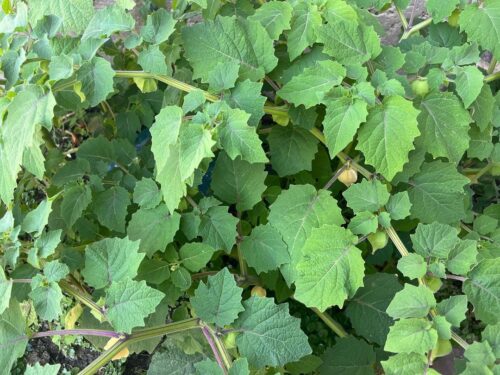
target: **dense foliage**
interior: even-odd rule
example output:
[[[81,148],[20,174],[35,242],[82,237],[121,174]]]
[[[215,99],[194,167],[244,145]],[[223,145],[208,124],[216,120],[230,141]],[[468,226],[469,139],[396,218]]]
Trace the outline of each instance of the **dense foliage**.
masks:
[[[130,14],[135,2],[126,0],[96,11],[91,0],[2,0],[0,28],[2,80],[0,104],[0,366],[5,372],[19,364],[29,341],[48,335],[61,346],[83,338],[103,353],[80,374],[93,374],[113,360],[144,351],[154,353],[147,374],[252,374],[438,374],[432,363],[460,347],[465,356],[453,365],[460,374],[498,374],[500,370],[500,201],[496,176],[500,175],[500,104],[495,67],[500,54],[500,0],[427,0],[429,19],[420,20],[403,16],[410,0],[256,0],[174,0],[167,10],[163,1],[143,1],[142,20]],[[382,45],[383,30],[372,13],[386,11],[392,4],[400,14],[403,30],[399,45]],[[57,374],[60,365],[28,365],[25,374]]]

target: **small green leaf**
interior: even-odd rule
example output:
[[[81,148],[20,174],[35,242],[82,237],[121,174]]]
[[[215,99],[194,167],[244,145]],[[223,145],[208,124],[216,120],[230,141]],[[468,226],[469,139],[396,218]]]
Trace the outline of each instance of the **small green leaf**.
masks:
[[[427,359],[425,355],[416,353],[401,353],[392,356],[387,360],[381,362],[386,375],[411,375],[423,373],[427,370]]]
[[[86,208],[88,207],[92,200],[92,194],[91,190],[88,186],[84,185],[77,185],[73,186],[69,186],[69,188],[64,190],[63,198],[61,206],[61,216],[64,220],[67,228],[71,228],[82,215]]]
[[[404,191],[395,194],[391,196],[386,206],[386,208],[390,215],[393,220],[400,220],[404,219],[409,216],[412,204],[411,204],[408,192]]]
[[[416,253],[419,254],[425,258],[433,257],[441,259],[447,259],[449,254],[459,241],[458,232],[455,228],[445,224],[435,222],[430,224],[419,224],[414,234],[410,236]]]
[[[458,94],[461,98],[464,104],[465,108],[468,108],[476,99],[480,93],[483,86],[483,81],[484,75],[479,69],[474,66],[466,66],[457,68],[458,72],[455,80],[456,88]]]
[[[450,252],[448,255],[448,258],[446,262],[446,268],[454,274],[459,275],[466,275],[470,270],[477,262],[478,251],[477,248],[478,246],[476,241],[467,239],[459,241],[456,245]]]
[[[305,1],[303,2],[299,2],[294,6],[291,30],[287,34],[287,48],[290,61],[295,60],[307,47],[311,46],[316,42],[317,36],[317,31],[319,30],[322,23],[321,14],[316,6],[309,2]]]
[[[182,262],[183,266],[192,272],[197,272],[207,265],[215,251],[215,249],[207,244],[199,243],[186,243],[180,248],[179,252]]]
[[[171,273],[171,278],[172,282],[178,289],[182,291],[186,291],[190,287],[192,283],[191,274],[184,267],[180,267],[176,269]]]
[[[127,31],[131,30],[134,26],[135,23],[133,17],[122,8],[118,6],[108,6],[98,10],[88,24],[82,36],[82,41],[93,38],[99,38],[103,36],[107,37],[116,32]]]
[[[200,225],[199,232],[204,242],[217,250],[221,249],[228,253],[230,252],[236,241],[237,232],[236,227],[238,219],[229,213],[227,207],[223,206],[210,207],[204,216],[203,214]]]
[[[426,319],[412,318],[397,321],[390,329],[385,345],[384,350],[395,353],[414,353],[423,354],[430,350],[436,345],[438,337],[437,331],[432,327],[432,323]]]
[[[290,20],[291,22],[293,8],[288,2],[270,1],[262,4],[249,19],[252,20],[257,21],[265,28],[272,40],[277,40],[283,31],[290,29]]]
[[[495,362],[496,358],[491,347],[487,341],[481,342],[475,342],[471,344],[465,349],[464,356],[468,361],[474,362],[486,365],[491,367]]]
[[[384,206],[389,201],[390,195],[388,192],[386,187],[379,180],[363,180],[359,183],[357,183],[348,188],[343,194],[348,206],[356,212],[360,212],[364,211],[375,212]]]
[[[7,278],[4,271],[2,267],[0,265],[0,314],[1,314],[9,307],[12,289],[13,284],[12,280],[7,279]]]
[[[120,186],[114,186],[96,195],[93,205],[93,210],[97,217],[100,223],[110,229],[121,233],[125,232],[125,227],[127,211],[130,200],[129,194],[127,190]]]
[[[421,318],[426,317],[430,310],[436,306],[436,301],[431,290],[425,286],[414,286],[410,284],[405,284],[404,289],[398,292],[387,308],[388,315],[394,318]]]
[[[443,300],[437,304],[437,310],[439,314],[444,316],[454,327],[459,327],[461,322],[465,319],[465,314],[467,310],[467,297],[463,295],[458,295],[456,296],[451,296]]]
[[[22,230],[27,233],[35,233],[36,236],[40,235],[47,224],[48,223],[48,219],[52,209],[52,200],[44,199],[35,209],[29,212],[24,218],[22,224]]]
[[[347,375],[356,373],[357,374],[373,374],[373,368],[376,358],[373,348],[363,340],[355,338],[351,336],[347,336],[336,341],[335,345],[326,350],[322,357],[323,363],[319,369],[321,374],[332,374]]]
[[[34,366],[28,365],[25,372],[24,371],[24,375],[57,375],[61,366],[60,364],[50,365],[51,364],[39,365],[41,364],[36,362]]]
[[[424,276],[427,271],[427,264],[425,260],[420,254],[411,253],[406,256],[402,257],[398,262],[397,268],[403,275],[411,279],[417,279]]]
[[[161,8],[156,11],[151,13],[147,17],[146,25],[143,26],[140,34],[145,41],[149,43],[155,44],[159,44],[167,40],[169,36],[173,33],[177,21],[173,17],[171,13],[162,8]]]
[[[359,235],[367,235],[376,232],[378,227],[378,221],[377,216],[370,212],[366,211],[358,212],[357,215],[353,217],[349,223],[348,228],[352,233]]]
[[[152,179],[148,178],[143,178],[142,180],[138,181],[135,187],[133,195],[133,202],[145,209],[151,209],[156,207],[162,201],[161,193],[156,183]]]

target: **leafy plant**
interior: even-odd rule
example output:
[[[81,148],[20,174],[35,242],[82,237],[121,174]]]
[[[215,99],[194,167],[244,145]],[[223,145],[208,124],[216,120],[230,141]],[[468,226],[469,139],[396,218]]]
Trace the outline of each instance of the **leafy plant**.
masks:
[[[456,360],[455,368],[461,374],[491,374],[498,373],[500,325],[500,201],[496,178],[500,173],[498,72],[495,64],[500,55],[500,0],[427,1],[428,18],[420,21],[403,16],[409,0],[319,0],[267,1],[178,0],[167,10],[156,1],[144,1],[145,19],[137,24],[131,12],[135,2],[123,0],[97,11],[90,0],[3,0],[0,20],[2,81],[0,104],[0,367],[9,371],[24,353],[29,339],[82,336],[103,353],[80,374],[93,374],[110,361],[143,350],[153,354],[148,374],[177,372],[207,374],[343,373],[430,374],[436,358],[450,354],[453,346],[463,347],[465,360]],[[401,16],[403,33],[398,46],[381,45],[382,27],[368,9],[384,12],[392,4]],[[25,373],[56,374],[60,365],[33,365]],[[49,331],[37,331],[42,320],[48,322]],[[489,68],[479,61],[491,55]]]

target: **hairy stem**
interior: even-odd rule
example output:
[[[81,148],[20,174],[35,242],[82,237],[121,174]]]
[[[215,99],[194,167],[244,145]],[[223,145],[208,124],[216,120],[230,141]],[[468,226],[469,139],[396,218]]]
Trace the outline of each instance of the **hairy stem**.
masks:
[[[221,356],[213,338],[207,326],[203,326],[201,330],[207,341],[213,353],[217,363],[224,373],[225,374],[227,374],[227,369],[225,366]]]
[[[97,305],[92,299],[92,298],[88,293],[77,287],[65,280],[59,281],[59,285],[64,292],[73,297],[89,308],[93,311],[99,314],[104,320],[108,320],[101,306]]]
[[[431,19],[433,18],[429,18],[417,24],[406,31],[403,34],[400,39],[400,41],[408,38],[413,34],[417,32],[431,24],[433,20]]]
[[[447,274],[446,275],[446,279],[456,280],[459,281],[464,282],[468,279],[465,277],[455,275]]]
[[[320,319],[336,334],[340,337],[343,338],[348,336],[348,334],[341,325],[337,322],[330,316],[326,313],[321,311],[316,308],[312,307],[312,311],[317,314]]]

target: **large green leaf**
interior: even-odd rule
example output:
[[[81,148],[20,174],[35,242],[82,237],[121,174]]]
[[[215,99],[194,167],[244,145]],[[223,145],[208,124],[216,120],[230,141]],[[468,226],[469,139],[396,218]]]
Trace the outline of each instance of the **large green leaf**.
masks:
[[[419,219],[424,223],[431,223],[435,221],[447,224],[453,224],[465,217],[464,203],[465,198],[464,186],[470,182],[468,178],[459,173],[456,169],[455,165],[437,160],[433,162],[423,164],[421,171],[414,176],[411,180],[412,187],[409,191],[410,200],[412,204],[411,212],[412,216]]]
[[[109,94],[113,92],[113,79],[115,72],[108,61],[100,57],[96,57],[90,61],[84,62],[76,72],[76,79],[81,82],[81,90],[90,106],[95,106],[106,99]]]
[[[295,76],[280,89],[277,94],[284,99],[298,106],[303,105],[307,108],[322,103],[324,97],[334,86],[338,86],[342,81],[345,76],[346,72],[345,68],[337,62],[327,60],[318,62],[315,66],[306,69],[301,73]]]
[[[300,251],[306,240],[314,228],[318,228],[326,224],[342,225],[344,220],[338,207],[336,200],[332,198],[329,192],[324,190],[317,191],[312,185],[291,185],[288,190],[283,191],[272,205],[268,220],[271,225],[278,230],[287,246],[290,256],[292,265],[297,263],[301,256]],[[290,284],[295,280],[295,269],[285,266],[281,269],[284,274],[286,280]]]
[[[400,353],[390,357],[390,358],[385,361],[381,362],[384,369],[386,375],[413,375],[418,374],[425,373],[427,366],[427,358],[425,355],[416,353]]]
[[[71,228],[76,221],[81,217],[85,209],[88,207],[92,200],[92,196],[91,189],[86,185],[77,185],[65,187],[63,198],[61,206],[61,216],[64,220],[67,228]]]
[[[221,249],[229,253],[236,241],[237,232],[236,227],[238,220],[237,218],[229,213],[227,207],[223,206],[210,207],[207,212],[202,217],[199,229],[199,233],[203,239],[203,241],[217,250]]]
[[[139,241],[131,241],[127,237],[122,239],[118,238],[107,238],[87,246],[85,250],[85,267],[82,272],[87,284],[98,289],[109,286],[113,282],[117,282],[128,278],[132,279],[137,275],[137,271],[141,262],[145,254],[138,254],[139,246]]]
[[[259,22],[240,18],[218,16],[215,21],[207,21],[188,27],[183,27],[182,34],[186,57],[193,67],[195,78],[200,78],[206,82],[210,73],[218,63],[223,63],[230,61],[240,65],[240,75],[242,79],[248,78],[255,81],[263,78],[265,74],[273,69],[277,63],[277,59],[274,55],[273,43],[266,30]]]
[[[384,206],[389,201],[390,195],[385,185],[376,179],[372,180],[366,180],[366,179],[349,187],[343,194],[348,206],[355,212],[364,212],[362,211],[376,212]]]
[[[359,249],[355,247],[358,238],[348,230],[335,225],[323,225],[322,227],[313,229],[310,236],[306,240],[301,250],[302,256],[296,266],[297,272],[295,298],[309,307],[317,307],[321,312],[334,305],[342,308],[345,300],[354,295],[358,288],[363,285],[364,269],[364,262]]]
[[[500,317],[498,313],[500,310],[500,257],[493,259],[487,259],[482,261],[469,273],[468,278],[463,285],[463,290],[474,307],[474,312],[477,319],[481,320],[485,323],[490,324],[495,324],[500,321]]]
[[[251,209],[257,203],[261,200],[261,195],[266,189],[264,182],[267,174],[264,170],[264,164],[251,164],[238,157],[232,161],[226,153],[223,152],[219,154],[213,173],[211,186],[216,196],[223,201],[230,204],[236,204],[237,211],[243,211]]]
[[[12,300],[8,309],[3,312],[0,316],[0,337],[2,338],[0,356],[0,364],[5,371],[9,374],[11,368],[18,358],[23,355],[29,339],[25,335],[26,323],[21,310],[20,305],[16,300]]]
[[[88,24],[82,36],[82,41],[93,38],[99,38],[103,36],[107,37],[116,32],[122,32],[131,30],[134,26],[135,22],[131,14],[127,13],[123,8],[116,6],[108,6],[102,9],[98,10]]]
[[[367,375],[374,374],[375,353],[372,347],[364,341],[350,336],[346,337],[340,338],[333,347],[328,348],[325,352],[322,357],[323,362],[319,370],[321,374],[358,375]]]
[[[291,61],[298,57],[307,47],[311,46],[316,41],[317,31],[319,30],[322,23],[321,14],[318,9],[317,6],[307,1],[301,1],[294,5],[291,31],[287,33],[287,50]]]
[[[455,80],[456,88],[458,94],[461,98],[464,105],[467,109],[476,99],[480,93],[482,89],[483,85],[483,80],[484,76],[482,72],[477,68],[473,66],[466,66],[457,68],[458,72]]]
[[[249,19],[257,21],[265,28],[271,38],[275,40],[278,39],[282,32],[290,29],[290,20],[291,22],[293,8],[288,2],[270,1],[262,4]]]
[[[231,324],[235,321],[239,313],[244,310],[241,301],[242,289],[237,286],[234,276],[229,272],[226,267],[213,276],[209,276],[206,284],[201,282],[195,291],[193,297],[191,297],[191,303],[196,312],[196,315],[206,322],[215,324],[221,327]]]
[[[421,318],[426,317],[430,310],[436,306],[436,301],[431,290],[425,286],[414,286],[410,284],[406,284],[403,289],[396,294],[386,310],[388,315],[394,318]]]
[[[411,318],[397,321],[390,329],[384,348],[385,351],[396,353],[416,353],[423,354],[432,349],[437,342],[438,337],[437,332],[432,326],[432,324],[428,319]]]
[[[124,233],[125,229],[126,218],[128,206],[130,203],[130,197],[128,191],[124,188],[120,186],[114,186],[96,195],[93,206],[93,210],[101,224],[112,230]]]
[[[241,355],[247,358],[250,365],[259,368],[266,366],[282,366],[287,363],[295,361],[312,352],[306,336],[300,329],[300,320],[289,315],[288,304],[276,305],[271,298],[253,296],[242,303],[245,309],[234,325],[242,332],[236,337],[236,342]]]
[[[14,191],[16,184],[17,175],[20,170],[24,151],[33,145],[36,131],[41,125],[49,129],[52,127],[53,109],[56,103],[54,97],[51,92],[44,92],[41,87],[29,85],[19,92],[10,103],[7,108],[7,116],[0,128],[0,198],[6,205],[12,200]]]
[[[33,25],[45,15],[54,15],[63,20],[63,30],[65,34],[76,33],[78,34],[83,32],[94,15],[93,0],[55,0],[51,1],[39,0],[28,0],[30,21]]]
[[[478,4],[473,4],[466,6],[464,11],[461,13],[459,21],[460,28],[466,32],[469,40],[476,41],[483,47],[491,51],[496,58],[500,58],[500,2],[497,0],[485,0],[480,8]]]
[[[115,330],[125,333],[131,333],[132,328],[144,326],[144,320],[149,314],[153,313],[160,302],[165,297],[163,293],[146,285],[146,281],[135,281],[128,279],[117,282],[113,282],[110,287],[106,290],[106,315]]]
[[[419,224],[415,232],[411,237],[415,252],[426,258],[433,257],[441,259],[447,259],[448,255],[451,251],[459,242],[458,231],[454,228],[448,225],[435,222],[430,224]]]
[[[408,155],[410,151],[414,149],[413,141],[420,133],[417,122],[417,116],[419,112],[413,106],[411,102],[399,96],[389,96],[384,99],[382,105],[370,110],[365,124],[361,126],[358,136],[358,142],[357,149],[363,152],[367,163],[371,165],[389,181],[399,172],[403,170],[403,165],[408,162]]]
[[[420,106],[421,111],[418,117],[419,128],[422,135],[422,139],[425,149],[435,157],[445,157],[452,162],[458,162],[468,147],[469,143],[469,137],[468,133],[471,120],[469,113],[465,110],[462,104],[456,96],[451,93],[432,93],[425,97]]]

